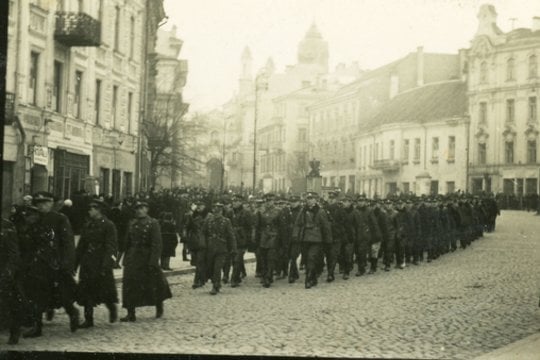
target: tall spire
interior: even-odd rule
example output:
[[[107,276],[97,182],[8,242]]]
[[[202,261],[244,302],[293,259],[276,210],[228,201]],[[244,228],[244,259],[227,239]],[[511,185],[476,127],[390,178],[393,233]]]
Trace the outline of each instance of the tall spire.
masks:
[[[247,45],[243,50],[241,58],[242,66],[242,71],[241,78],[244,79],[251,79],[252,75],[252,58],[250,49]]]

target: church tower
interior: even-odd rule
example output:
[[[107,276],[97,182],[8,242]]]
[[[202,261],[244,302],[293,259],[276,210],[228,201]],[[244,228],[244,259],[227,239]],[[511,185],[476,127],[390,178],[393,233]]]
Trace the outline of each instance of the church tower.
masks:
[[[303,40],[299,43],[297,56],[298,60],[298,64],[313,64],[320,65],[328,73],[328,58],[329,60],[328,44],[322,37],[315,23],[313,23],[307,32]]]
[[[241,57],[242,69],[241,74],[239,80],[239,95],[242,97],[250,93],[252,86],[252,58],[250,48],[246,46],[243,51]]]

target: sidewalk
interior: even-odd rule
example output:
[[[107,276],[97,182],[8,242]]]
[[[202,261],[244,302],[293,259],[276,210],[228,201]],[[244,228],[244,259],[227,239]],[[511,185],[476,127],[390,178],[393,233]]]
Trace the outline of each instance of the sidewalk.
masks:
[[[166,277],[172,276],[193,273],[196,267],[190,265],[190,261],[182,261],[181,248],[180,251],[176,251],[179,253],[176,257],[171,257],[170,261],[170,265],[171,271],[163,271]],[[123,269],[114,269],[114,277],[116,282],[120,283],[122,280]],[[245,253],[244,258],[245,263],[255,262],[255,254],[248,252]]]
[[[475,358],[474,360],[512,360],[516,359],[523,360],[536,360],[540,359],[540,332],[515,342],[491,352]]]

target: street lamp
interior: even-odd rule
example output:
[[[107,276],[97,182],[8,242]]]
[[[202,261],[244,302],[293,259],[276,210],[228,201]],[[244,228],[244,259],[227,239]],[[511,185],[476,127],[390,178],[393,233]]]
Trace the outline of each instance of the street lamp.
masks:
[[[253,161],[253,185],[252,183],[253,189],[253,193],[255,193],[256,185],[256,172],[257,150],[257,128],[258,106],[258,92],[260,89],[264,90],[268,90],[268,84],[265,82],[259,85],[259,78],[265,73],[259,73],[255,79],[255,93],[254,116],[254,138]]]

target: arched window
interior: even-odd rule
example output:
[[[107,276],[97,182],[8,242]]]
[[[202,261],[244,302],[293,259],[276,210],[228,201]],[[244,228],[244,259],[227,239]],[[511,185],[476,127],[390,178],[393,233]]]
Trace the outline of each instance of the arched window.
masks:
[[[507,60],[507,80],[514,80],[514,68],[515,62],[513,58],[511,58]]]
[[[485,61],[480,64],[480,83],[487,83],[488,73],[487,63]]]
[[[535,55],[531,55],[529,58],[529,78],[536,78],[537,76],[537,56]]]

